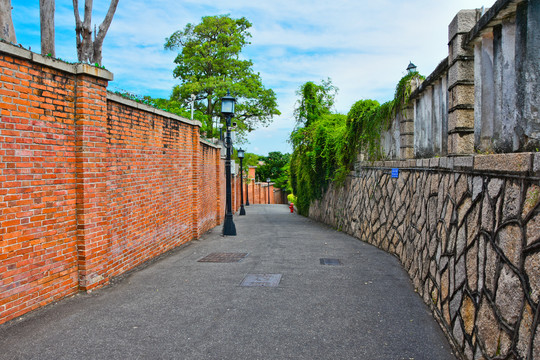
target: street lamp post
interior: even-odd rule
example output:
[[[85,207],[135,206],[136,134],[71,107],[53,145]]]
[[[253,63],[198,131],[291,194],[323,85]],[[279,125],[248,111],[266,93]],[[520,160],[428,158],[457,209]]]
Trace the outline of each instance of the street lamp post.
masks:
[[[244,205],[248,206],[250,205],[249,202],[249,186],[248,182],[249,178],[249,167],[248,169],[248,175],[246,177],[246,204]]]
[[[268,193],[268,204],[270,204],[270,183],[271,179],[269,178],[266,179],[268,186],[267,185]]]
[[[246,215],[245,208],[244,210],[243,195],[243,166],[244,150],[240,149],[237,150],[237,155],[240,161],[240,187],[241,203],[239,215]]]
[[[219,130],[219,140],[223,140],[223,136],[222,131],[223,124],[219,123],[218,124],[217,126]]]
[[[231,123],[231,119],[234,115],[235,105],[235,98],[230,95],[228,90],[227,95],[222,98],[221,112],[226,117],[226,135],[225,139],[226,155],[225,169],[226,175],[226,206],[225,219],[223,229],[223,235],[236,236],[236,229],[233,221],[231,191],[231,153],[232,143],[230,129]]]

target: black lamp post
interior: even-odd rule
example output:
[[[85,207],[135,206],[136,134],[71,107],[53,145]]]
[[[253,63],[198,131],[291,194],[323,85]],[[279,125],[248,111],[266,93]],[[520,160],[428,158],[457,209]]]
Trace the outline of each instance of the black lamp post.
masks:
[[[222,98],[222,104],[221,111],[226,119],[226,135],[225,139],[226,155],[225,169],[226,175],[226,206],[225,219],[223,229],[223,235],[236,236],[236,229],[233,220],[231,193],[231,154],[232,142],[230,130],[231,123],[231,119],[234,115],[235,105],[235,98],[229,95],[231,94],[227,90],[227,95]]]
[[[267,185],[268,193],[268,204],[270,204],[270,183],[271,179],[269,178],[266,179],[268,186]]]
[[[250,205],[249,202],[249,186],[248,182],[249,178],[249,166],[248,168],[248,175],[246,177],[246,204],[244,205],[248,206]]]
[[[241,205],[239,215],[246,215],[246,213],[244,208],[243,197],[243,166],[244,150],[240,149],[237,150],[237,155],[240,161],[240,185]]]
[[[219,130],[219,140],[223,140],[223,136],[222,131],[223,124],[219,123],[218,124],[217,126]]]
[[[413,62],[410,62],[406,70],[407,70],[409,74],[415,72],[416,72],[417,66],[412,63]]]

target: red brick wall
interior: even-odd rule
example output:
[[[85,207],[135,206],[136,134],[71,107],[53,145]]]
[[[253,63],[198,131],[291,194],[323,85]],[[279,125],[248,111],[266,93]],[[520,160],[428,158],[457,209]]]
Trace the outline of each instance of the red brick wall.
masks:
[[[76,137],[74,118],[75,77],[38,64],[33,64],[28,60],[0,53],[0,278],[0,323],[7,321],[78,290],[76,198]]]
[[[232,199],[233,209],[233,213],[234,213],[239,210],[240,206],[240,178],[238,175],[234,175],[232,179],[232,192],[233,196]]]
[[[259,204],[261,203],[260,194],[260,188],[259,183],[252,182],[253,196],[252,195],[253,200],[253,204]]]
[[[211,229],[220,223],[224,216],[224,211],[222,214],[221,195],[221,188],[224,187],[224,172],[221,171],[220,151],[203,143],[202,150],[202,158],[200,166],[201,170],[199,181],[199,191],[201,198],[201,206],[199,210],[199,233],[201,234]]]
[[[85,74],[77,77],[75,109],[75,117],[77,133],[76,140],[77,149],[76,153],[77,193],[76,205],[77,217],[77,238],[79,281],[79,287],[87,291],[107,283],[109,277],[107,264],[110,244],[110,231],[111,227],[107,189],[108,171],[110,158],[107,150],[107,107],[106,92],[107,80],[99,79]]]
[[[115,276],[144,262],[193,238],[193,220],[194,212],[199,212],[194,207],[192,195],[194,172],[196,158],[192,142],[192,131],[197,129],[190,125],[176,120],[157,115],[109,100],[107,106],[108,110],[107,127],[109,138],[108,150],[110,167],[109,186],[110,215],[112,223],[110,245],[109,276]]]
[[[72,65],[42,57],[25,50],[0,42],[0,324],[80,290],[90,290],[108,283],[111,277],[118,275],[153,257],[199,236],[222,221],[224,212],[224,167],[219,148],[199,141],[199,124],[106,93],[107,85],[112,76],[109,72],[82,64]]]
[[[226,200],[225,171],[225,161],[221,159],[219,167],[219,173],[221,177],[221,181],[220,192],[220,208],[219,212],[220,216],[220,222],[221,224],[224,220],[226,207]]]

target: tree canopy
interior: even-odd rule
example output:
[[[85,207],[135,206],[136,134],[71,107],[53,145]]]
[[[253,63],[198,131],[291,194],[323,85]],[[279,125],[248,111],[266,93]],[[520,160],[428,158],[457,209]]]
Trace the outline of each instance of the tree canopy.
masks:
[[[235,116],[239,132],[243,134],[253,130],[259,126],[268,126],[274,115],[280,115],[274,91],[264,87],[259,73],[254,73],[252,61],[241,59],[240,54],[243,48],[249,44],[248,40],[251,36],[248,30],[252,25],[246,18],[234,19],[227,15],[203,17],[200,24],[187,24],[183,30],[178,30],[166,39],[165,48],[172,50],[181,50],[174,61],[177,65],[173,72],[174,76],[180,80],[180,84],[174,87],[171,99],[186,102],[191,101],[191,95],[195,94],[195,108],[207,114],[207,127],[211,132],[214,117],[221,118],[221,98],[230,90],[231,94],[237,98]]]
[[[298,126],[308,127],[311,123],[326,114],[330,114],[331,110],[334,104],[336,94],[338,89],[332,83],[330,78],[326,80],[322,80],[320,85],[310,81],[303,84],[297,92],[297,96],[299,96],[298,105],[295,109],[294,113]]]
[[[279,179],[283,177],[285,171],[284,167],[289,163],[290,158],[290,154],[286,153],[284,154],[278,151],[269,152],[267,157],[263,156],[258,159],[264,162],[264,165],[259,165],[256,171],[256,177],[257,181],[265,182],[269,177],[274,183]],[[283,179],[280,180],[280,186],[275,187],[280,187],[283,182]]]

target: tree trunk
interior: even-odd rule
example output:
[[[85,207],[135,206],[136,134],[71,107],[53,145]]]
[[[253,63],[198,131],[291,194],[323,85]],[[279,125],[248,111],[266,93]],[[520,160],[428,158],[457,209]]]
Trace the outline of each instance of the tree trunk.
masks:
[[[119,0],[111,0],[111,2],[106,17],[99,27],[99,31],[94,36],[94,41],[92,38],[91,14],[92,12],[93,0],[85,0],[84,17],[83,21],[80,19],[78,7],[78,0],[73,0],[76,28],[76,38],[78,58],[79,62],[84,62],[101,65],[102,61],[102,51],[103,41],[112,21]]]
[[[0,37],[4,40],[12,43],[16,43],[16,39],[15,32],[11,15],[12,6],[11,5],[11,0],[0,0]]]
[[[119,0],[111,0],[109,8],[105,18],[99,26],[99,30],[97,33],[93,46],[93,55],[94,59],[93,61],[101,65],[102,61],[102,49],[104,38],[109,28],[111,23],[118,4]]]
[[[208,98],[207,99],[208,103],[207,110],[207,115],[208,121],[210,125],[209,133],[212,134],[213,128],[213,107],[214,105],[212,101],[211,94],[208,94]]]
[[[55,0],[40,0],[40,14],[41,36],[41,54],[46,56],[49,55],[56,58],[55,51],[55,30],[54,26],[55,4]]]

